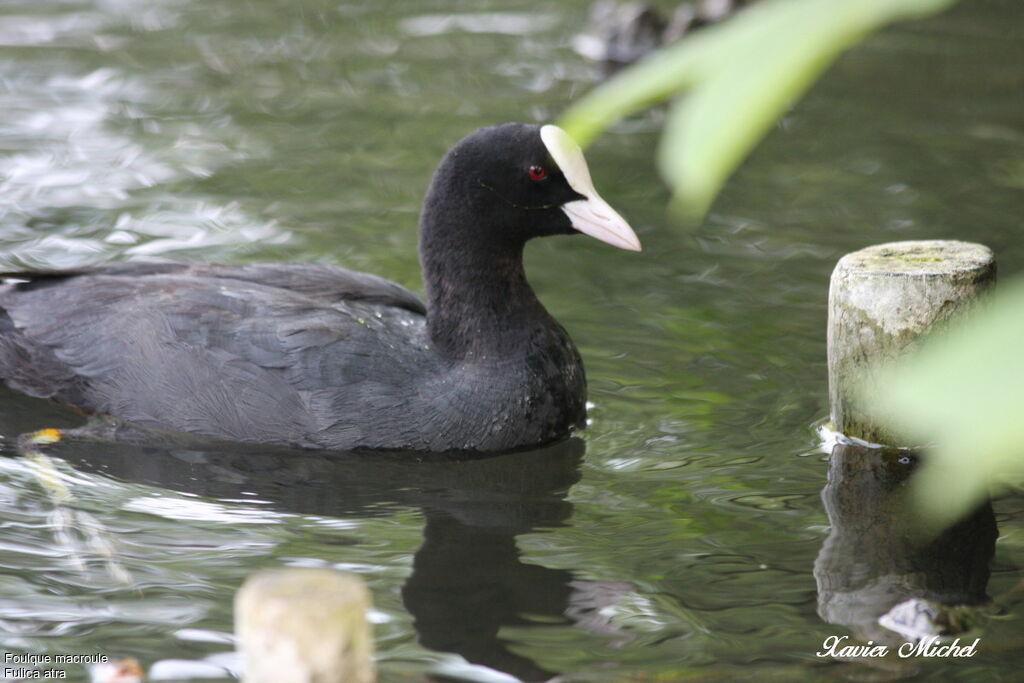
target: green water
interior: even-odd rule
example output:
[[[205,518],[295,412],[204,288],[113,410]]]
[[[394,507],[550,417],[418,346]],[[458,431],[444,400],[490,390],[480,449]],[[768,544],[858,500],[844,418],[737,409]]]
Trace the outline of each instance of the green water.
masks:
[[[1022,598],[1014,592],[1024,564],[1024,507],[1018,497],[995,502],[998,542],[986,510],[937,546],[921,550],[904,541],[888,495],[906,475],[904,464],[887,462],[873,475],[819,451],[815,428],[827,414],[824,331],[827,278],[838,256],[865,245],[898,239],[959,238],[985,242],[999,254],[1001,278],[1023,271],[1024,123],[1024,22],[1014,0],[966,1],[945,16],[887,31],[847,54],[775,130],[730,182],[706,222],[691,231],[672,224],[663,213],[667,195],[652,169],[660,112],[619,125],[588,152],[596,187],[635,227],[645,251],[633,255],[584,238],[546,239],[528,247],[528,273],[542,300],[576,340],[588,368],[592,425],[578,438],[549,450],[464,463],[69,443],[52,450],[74,500],[64,525],[31,463],[14,455],[13,438],[26,429],[80,424],[76,414],[4,391],[0,400],[0,559],[0,649],[14,653],[131,655],[162,680],[219,680],[232,668],[231,597],[247,574],[269,565],[334,566],[361,574],[373,592],[381,680],[544,680],[561,673],[565,680],[1019,680]],[[428,177],[447,146],[478,126],[509,120],[549,121],[597,79],[599,70],[570,49],[586,15],[587,2],[390,2],[134,0],[9,0],[0,9],[0,267],[72,266],[116,259],[315,260],[376,272],[419,290],[415,222]],[[846,662],[816,655],[829,635],[874,637],[871,590],[892,573],[964,602],[994,598],[974,658]],[[67,666],[69,680],[86,680],[82,667]]]

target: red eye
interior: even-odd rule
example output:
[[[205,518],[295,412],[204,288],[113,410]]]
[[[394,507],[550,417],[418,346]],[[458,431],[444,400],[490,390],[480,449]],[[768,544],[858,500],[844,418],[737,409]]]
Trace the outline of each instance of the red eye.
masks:
[[[547,171],[541,166],[535,165],[528,168],[528,174],[531,179],[535,180],[539,180],[544,179],[547,175]]]

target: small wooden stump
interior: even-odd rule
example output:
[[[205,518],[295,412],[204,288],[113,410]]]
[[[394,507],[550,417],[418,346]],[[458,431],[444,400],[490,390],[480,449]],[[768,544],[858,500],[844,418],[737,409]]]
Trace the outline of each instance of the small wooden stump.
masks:
[[[261,571],[249,577],[235,597],[235,629],[243,662],[245,683],[372,683],[376,678],[373,662],[373,635],[365,614],[371,605],[370,595],[363,581],[355,576],[334,570],[305,568],[285,568]]]
[[[994,255],[989,248],[979,244],[956,241],[935,240],[896,242],[872,246],[842,257],[832,273],[829,296],[828,347],[828,367],[832,427],[838,432],[870,442],[895,446],[907,445],[886,426],[878,424],[854,402],[860,383],[870,381],[873,368],[880,363],[897,359],[912,350],[921,336],[967,309],[981,294],[995,283],[996,271]]]

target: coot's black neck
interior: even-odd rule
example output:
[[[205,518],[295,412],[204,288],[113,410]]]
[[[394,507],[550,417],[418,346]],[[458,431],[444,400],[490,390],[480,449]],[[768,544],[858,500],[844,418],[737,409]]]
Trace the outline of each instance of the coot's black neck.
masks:
[[[430,338],[438,352],[454,360],[509,358],[524,350],[539,328],[561,329],[539,301],[526,279],[523,264],[523,241],[519,239],[495,239],[494,232],[473,224],[469,207],[455,206],[442,211],[438,205],[448,201],[428,196],[420,226],[420,255],[428,302],[427,325]]]
[[[522,245],[453,245],[450,249],[459,249],[459,259],[444,256],[447,249],[425,249],[421,256],[428,301],[427,326],[431,342],[440,353],[455,360],[488,357],[508,357],[529,344],[528,338],[540,327],[558,326],[539,301],[526,279],[522,258]]]

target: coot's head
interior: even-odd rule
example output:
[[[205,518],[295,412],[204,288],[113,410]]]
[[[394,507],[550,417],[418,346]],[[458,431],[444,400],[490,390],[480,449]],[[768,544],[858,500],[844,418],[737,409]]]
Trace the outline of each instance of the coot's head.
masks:
[[[618,247],[638,251],[641,245],[628,223],[596,193],[581,150],[566,132],[556,126],[507,123],[477,130],[456,144],[443,159],[435,174],[425,202],[421,228],[425,246],[429,239],[460,243],[468,248],[473,245],[519,245],[534,237],[581,232]]]

